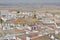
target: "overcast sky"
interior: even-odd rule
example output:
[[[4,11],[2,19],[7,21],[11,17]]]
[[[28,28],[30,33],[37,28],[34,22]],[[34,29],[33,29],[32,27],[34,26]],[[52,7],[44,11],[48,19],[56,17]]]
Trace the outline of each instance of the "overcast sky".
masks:
[[[37,4],[48,3],[53,3],[60,4],[60,0],[0,0],[0,4],[21,4],[19,3],[28,4]]]

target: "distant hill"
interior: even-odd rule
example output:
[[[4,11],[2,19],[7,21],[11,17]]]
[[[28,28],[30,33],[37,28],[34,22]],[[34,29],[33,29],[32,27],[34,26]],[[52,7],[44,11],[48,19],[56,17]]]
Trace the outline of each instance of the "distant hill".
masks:
[[[60,5],[59,1],[58,3],[23,3],[11,4],[6,4],[2,3],[4,4],[0,3],[0,6],[36,6],[47,5],[51,5],[60,6]]]
[[[47,11],[45,10],[49,11],[47,10],[51,11],[56,10],[60,10],[60,0],[55,0],[47,1],[49,0],[44,1],[40,1],[40,0],[39,1],[35,0],[36,1],[29,1],[31,0],[27,1],[29,0],[25,1],[23,1],[19,0],[21,1],[16,1],[15,2],[13,1],[14,2],[10,1],[12,2],[8,1],[1,2],[0,0],[0,9],[5,9],[14,10],[27,11],[35,11],[33,10],[42,11]]]

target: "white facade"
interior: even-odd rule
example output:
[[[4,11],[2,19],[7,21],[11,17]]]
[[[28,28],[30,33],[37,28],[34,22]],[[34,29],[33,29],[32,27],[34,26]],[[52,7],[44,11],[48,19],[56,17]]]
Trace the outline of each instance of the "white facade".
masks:
[[[60,18],[60,15],[55,15],[56,18]]]
[[[7,15],[9,12],[9,10],[0,10],[1,11],[1,15]]]
[[[55,22],[51,19],[47,18],[43,18],[42,21],[44,23],[53,23]]]
[[[30,37],[26,37],[26,40],[31,40],[31,38]]]
[[[7,34],[4,38],[4,39],[8,39],[8,40],[12,39],[16,39],[15,35],[13,35]]]
[[[17,40],[23,40],[21,38],[17,38]]]
[[[0,10],[1,12],[1,16],[4,21],[6,20],[17,19],[15,18],[17,18],[17,13],[15,12],[11,12],[8,10]],[[5,19],[5,20],[4,20],[4,19]]]
[[[53,14],[51,13],[47,13],[47,16],[49,16],[53,17]]]
[[[53,39],[54,39],[54,36],[52,34],[50,38]]]
[[[6,22],[4,22],[3,24],[2,22],[3,30],[9,30],[14,28],[15,26],[15,24]]]

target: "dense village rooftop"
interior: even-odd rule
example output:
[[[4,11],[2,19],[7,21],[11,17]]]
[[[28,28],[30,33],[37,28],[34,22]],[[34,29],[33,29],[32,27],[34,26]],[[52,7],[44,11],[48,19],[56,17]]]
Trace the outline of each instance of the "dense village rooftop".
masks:
[[[43,13],[42,12],[40,13],[40,12],[32,11],[30,15],[30,12],[21,12],[20,11],[18,12],[18,11],[9,11],[7,10],[7,11],[3,11],[3,10],[1,11],[1,17],[0,20],[4,21],[0,23],[1,27],[0,29],[1,31],[0,32],[3,35],[3,37],[5,37],[6,38],[6,36],[9,38],[12,36],[8,37],[9,35],[14,35],[14,37],[22,38],[22,40],[25,40],[27,36],[28,37],[29,36],[32,40],[35,40],[35,38],[38,40],[40,39],[41,36],[42,40],[44,40],[43,38],[45,37],[45,35],[52,34],[52,33],[55,33],[56,30],[59,33],[60,31],[59,31],[60,29],[59,27],[60,27],[60,25],[59,25],[60,23],[59,23],[60,21],[59,20],[60,20],[59,15],[58,15],[58,19],[57,16],[54,16],[58,14],[51,13],[51,12],[46,12],[44,13],[44,12]],[[48,40],[49,40],[49,36],[47,36]],[[23,35],[22,37],[21,35]],[[9,34],[9,35],[6,34]],[[13,37],[12,37],[13,40]],[[21,15],[23,15],[21,16]],[[5,19],[7,19],[5,20]],[[42,36],[42,35],[44,35]],[[6,14],[5,14],[6,13]],[[59,13],[58,13],[59,14]],[[38,38],[38,39],[37,38]]]

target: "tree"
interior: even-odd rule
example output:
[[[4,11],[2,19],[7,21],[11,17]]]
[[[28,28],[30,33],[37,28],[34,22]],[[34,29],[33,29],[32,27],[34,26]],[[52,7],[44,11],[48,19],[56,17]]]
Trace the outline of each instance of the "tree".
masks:
[[[2,21],[4,20],[0,19],[0,23],[4,22]]]
[[[17,13],[20,13],[18,10]]]

